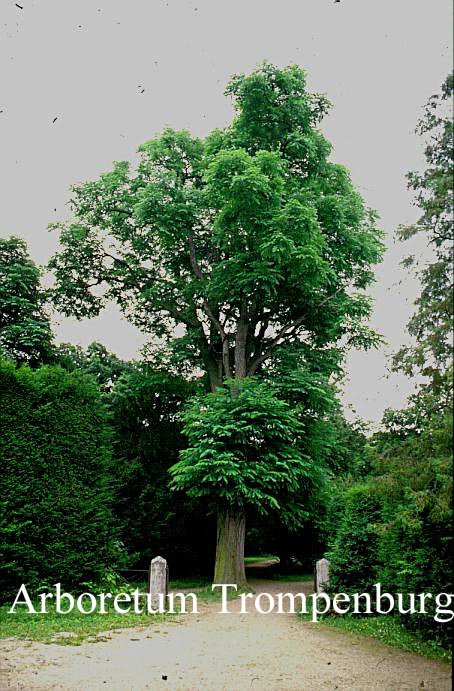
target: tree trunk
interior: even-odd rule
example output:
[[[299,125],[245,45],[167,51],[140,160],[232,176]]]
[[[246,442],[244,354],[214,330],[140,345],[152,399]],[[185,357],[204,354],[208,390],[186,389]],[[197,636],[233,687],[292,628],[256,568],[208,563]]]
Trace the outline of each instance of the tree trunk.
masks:
[[[246,304],[242,304],[240,312],[240,317],[237,322],[235,346],[234,354],[235,374],[235,379],[242,379],[246,377],[246,352],[248,328],[249,326],[247,319],[247,308]]]
[[[245,514],[229,507],[219,510],[217,520],[217,536],[214,583],[223,584],[236,584],[239,589],[247,586],[244,562],[245,530],[246,525]],[[241,308],[240,318],[237,324],[237,331],[234,356],[235,379],[240,380],[246,376],[246,346],[248,326],[247,319],[247,309],[244,303]],[[237,395],[237,388],[231,384],[232,397]],[[228,344],[227,342],[227,358],[229,357]]]
[[[245,529],[246,525],[244,513],[235,512],[230,509],[224,509],[218,511],[217,526],[217,538],[214,583],[225,584],[227,583],[236,584],[239,588],[247,586],[244,563]]]

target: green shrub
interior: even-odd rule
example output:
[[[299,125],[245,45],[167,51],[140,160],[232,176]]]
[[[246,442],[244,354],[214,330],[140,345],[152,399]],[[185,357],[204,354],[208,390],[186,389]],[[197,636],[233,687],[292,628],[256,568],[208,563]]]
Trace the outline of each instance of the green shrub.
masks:
[[[452,593],[454,589],[452,559],[452,419],[448,416],[435,418],[420,434],[414,434],[394,445],[381,459],[382,475],[377,478],[376,484],[383,499],[383,520],[379,547],[381,566],[378,572],[378,578],[390,592],[415,593]],[[405,616],[405,623],[409,628],[423,630],[425,634],[444,642],[449,642],[453,632],[452,622],[445,624],[434,622],[433,615],[435,610],[433,603],[427,607],[428,615]]]
[[[378,539],[377,524],[380,520],[380,503],[377,494],[372,486],[368,484],[354,486],[347,490],[344,499],[344,510],[335,540],[330,551],[327,556],[331,563],[331,583],[333,591],[350,593],[357,592],[370,592],[376,580]]]
[[[109,506],[110,496],[106,470],[109,454],[109,438],[105,411],[95,383],[91,378],[76,372],[68,373],[59,367],[45,366],[33,372],[27,365],[16,370],[12,362],[0,361],[0,422],[1,454],[0,523],[0,583],[5,594],[14,593],[22,582],[33,590],[59,582],[68,588],[99,579],[107,567],[112,564],[118,549]]]
[[[381,583],[382,592],[403,593],[404,607],[408,608],[409,594],[432,593],[453,593],[452,545],[452,421],[450,416],[441,415],[425,421],[425,426],[418,431],[397,434],[393,431],[379,433],[373,441],[376,454],[374,472],[366,484],[356,485],[346,490],[339,504],[341,516],[331,550],[327,556],[331,561],[331,578],[332,590],[338,592],[370,592],[373,583]],[[453,621],[443,623],[434,621],[435,607],[433,600],[427,600],[427,614],[402,614],[402,621],[406,627],[444,645],[449,644],[453,633]]]

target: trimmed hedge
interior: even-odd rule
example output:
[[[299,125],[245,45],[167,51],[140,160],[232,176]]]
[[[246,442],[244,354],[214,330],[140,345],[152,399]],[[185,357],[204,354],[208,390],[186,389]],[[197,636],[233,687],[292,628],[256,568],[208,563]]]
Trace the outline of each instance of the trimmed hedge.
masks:
[[[363,484],[354,486],[347,490],[344,498],[343,513],[338,529],[335,542],[327,557],[331,562],[330,579],[332,587],[336,592],[359,593],[370,592],[373,584],[377,582],[377,559],[378,545],[377,524],[381,519],[379,498],[370,484]]]
[[[109,458],[109,434],[105,411],[95,381],[79,372],[69,373],[57,366],[45,366],[33,371],[26,365],[17,370],[10,361],[0,361],[0,498],[0,584],[5,595],[16,591],[22,582],[34,591],[60,581],[67,588],[81,586],[84,582],[99,580],[113,561],[118,550],[110,505],[111,498],[106,469]]]

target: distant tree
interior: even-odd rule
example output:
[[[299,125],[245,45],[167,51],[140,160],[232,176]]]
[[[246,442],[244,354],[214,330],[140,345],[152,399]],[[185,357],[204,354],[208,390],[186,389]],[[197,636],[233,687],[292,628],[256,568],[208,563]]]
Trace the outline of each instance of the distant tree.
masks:
[[[369,587],[375,581],[381,582],[383,590],[393,593],[453,592],[452,553],[452,477],[452,304],[453,123],[448,111],[452,103],[453,79],[451,74],[445,81],[440,95],[431,97],[417,131],[428,138],[425,151],[427,166],[423,174],[409,173],[409,187],[414,190],[422,215],[414,225],[399,229],[402,240],[423,232],[435,256],[419,273],[422,286],[408,329],[416,343],[401,349],[394,359],[394,367],[412,375],[417,371],[427,377],[403,410],[385,410],[381,430],[373,435],[367,447],[371,472],[365,487],[357,486],[345,493],[339,526],[332,545],[333,588],[347,592]],[[403,617],[404,624],[423,633],[426,639],[437,640],[447,647],[452,643],[453,622],[438,623],[434,620],[435,606],[432,602],[426,613]],[[415,260],[411,256],[404,263],[411,267]],[[367,507],[372,498],[375,503],[372,513]]]
[[[452,113],[453,77],[451,73],[443,83],[440,94],[432,96],[427,103],[424,116],[418,124],[417,132],[426,137],[425,155],[427,166],[423,173],[408,173],[409,188],[416,192],[416,203],[423,213],[414,225],[403,227],[399,230],[399,237],[404,240],[420,233],[424,234],[436,258],[418,272],[423,287],[416,303],[417,309],[408,325],[409,333],[415,337],[415,345],[402,348],[395,358],[395,366],[410,374],[419,371],[429,379],[429,398],[435,396],[442,408],[451,405],[452,396],[453,314],[453,222],[454,150]],[[409,257],[404,264],[411,267],[415,258]]]
[[[113,435],[112,483],[114,490],[114,509],[121,526],[123,540],[130,554],[135,556],[137,565],[148,565],[150,559],[157,554],[171,555],[173,574],[208,573],[207,565],[214,555],[209,543],[213,536],[211,521],[207,520],[207,508],[184,495],[169,491],[168,469],[178,461],[179,451],[188,444],[182,432],[181,411],[188,398],[195,393],[196,385],[186,381],[181,377],[154,370],[145,364],[139,365],[119,377],[105,400],[109,409]]]
[[[103,392],[107,392],[111,390],[116,380],[125,372],[132,372],[136,367],[135,363],[124,361],[114,354],[108,351],[105,346],[97,342],[93,342],[85,349],[80,346],[67,343],[63,343],[58,345],[55,350],[55,361],[70,372],[79,369],[86,373],[93,375],[97,382]]]
[[[142,159],[135,173],[123,161],[98,180],[73,187],[74,222],[53,225],[60,230],[61,249],[50,263],[56,278],[54,301],[64,313],[82,317],[97,315],[108,300],[116,300],[129,319],[166,345],[175,360],[206,372],[213,393],[228,380],[232,397],[244,378],[263,377],[278,351],[302,343],[323,359],[332,344],[371,346],[378,338],[363,324],[370,312],[370,302],[364,291],[374,278],[370,267],[380,259],[382,247],[374,213],[366,209],[345,168],[328,160],[331,148],[317,126],[329,107],[326,97],[307,93],[304,72],[297,66],[280,69],[266,63],[250,75],[233,76],[226,93],[233,98],[237,114],[229,128],[214,131],[203,141],[169,129],[140,148]],[[232,548],[234,534],[244,541],[244,518],[240,501],[226,502],[220,510],[216,573],[221,582],[244,582],[244,566],[240,551]],[[306,477],[306,460],[301,459],[301,481]],[[198,465],[195,450],[191,459]]]
[[[52,360],[53,341],[49,319],[45,311],[45,294],[40,285],[40,271],[29,257],[25,241],[14,237],[4,239],[0,238],[0,353],[13,359],[18,363],[27,363],[33,366]]]

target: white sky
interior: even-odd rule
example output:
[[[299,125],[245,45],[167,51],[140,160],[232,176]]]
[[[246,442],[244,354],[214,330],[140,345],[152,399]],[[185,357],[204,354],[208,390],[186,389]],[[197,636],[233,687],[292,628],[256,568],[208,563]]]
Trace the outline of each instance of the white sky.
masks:
[[[70,184],[94,178],[111,167],[112,160],[132,159],[138,146],[167,126],[187,128],[200,137],[231,120],[232,109],[222,92],[231,74],[251,71],[263,58],[280,66],[296,62],[307,71],[310,90],[327,93],[335,106],[321,128],[334,146],[333,159],[346,165],[367,204],[379,212],[389,248],[373,289],[376,305],[371,324],[389,340],[386,352],[352,353],[348,362],[349,381],[343,398],[365,419],[377,421],[386,407],[401,407],[412,385],[403,375],[386,378],[387,355],[407,339],[404,326],[412,312],[417,283],[398,266],[408,249],[392,237],[397,226],[414,221],[418,215],[405,184],[405,172],[423,166],[422,143],[413,131],[426,99],[437,91],[451,68],[452,9],[450,0],[298,0],[128,0],[17,0],[0,0],[0,177],[1,185],[0,234],[25,237],[34,260],[44,264],[57,247],[57,237],[45,231],[48,222],[66,217]],[[97,319],[83,322],[62,318],[56,325],[57,340],[85,345],[97,339],[122,357],[134,357],[145,339],[111,307]]]

